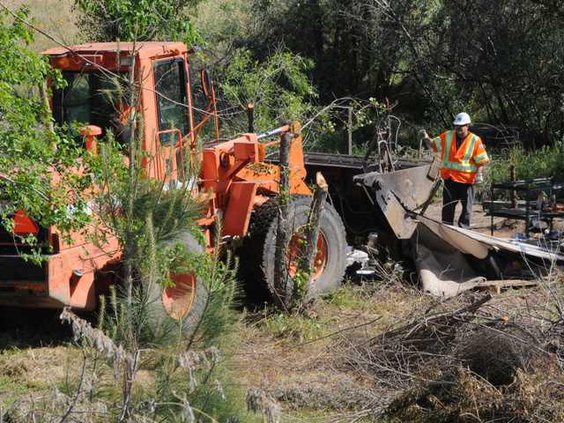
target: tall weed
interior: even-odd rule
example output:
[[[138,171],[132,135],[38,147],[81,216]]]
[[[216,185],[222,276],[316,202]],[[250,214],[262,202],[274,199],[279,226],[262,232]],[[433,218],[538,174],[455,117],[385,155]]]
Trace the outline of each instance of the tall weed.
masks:
[[[527,179],[543,177],[553,177],[557,180],[564,180],[564,139],[551,145],[546,145],[534,151],[527,151],[521,146],[517,146],[503,152],[502,154],[493,156],[491,165],[489,171],[489,177],[490,181],[498,182],[510,180],[510,166],[515,166],[516,176],[517,179]]]

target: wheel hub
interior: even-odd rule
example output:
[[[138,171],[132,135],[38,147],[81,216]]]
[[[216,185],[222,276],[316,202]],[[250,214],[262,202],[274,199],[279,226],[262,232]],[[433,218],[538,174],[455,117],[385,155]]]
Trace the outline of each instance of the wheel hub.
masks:
[[[174,274],[171,278],[174,284],[173,286],[166,287],[163,291],[162,296],[162,300],[164,308],[168,315],[175,320],[180,320],[187,316],[188,313],[191,309],[194,302],[196,285],[196,279],[193,273],[188,273],[184,274]]]
[[[288,272],[291,278],[296,276],[298,269],[300,260],[303,258],[306,248],[306,242],[300,231],[294,233],[290,241],[288,251]],[[314,257],[310,283],[313,284],[321,277],[327,265],[328,253],[328,248],[326,239],[322,231],[320,231],[317,241],[317,249]]]

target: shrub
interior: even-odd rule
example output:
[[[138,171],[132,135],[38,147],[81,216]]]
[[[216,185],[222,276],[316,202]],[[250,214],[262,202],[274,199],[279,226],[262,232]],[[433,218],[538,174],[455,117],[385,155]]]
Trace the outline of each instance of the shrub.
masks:
[[[534,151],[527,151],[521,146],[513,147],[499,155],[493,156],[489,171],[489,180],[497,182],[506,181],[510,179],[510,165],[515,166],[516,174],[517,179],[526,179],[544,177],[553,177],[557,180],[564,180],[564,141],[558,141],[551,145],[546,145]]]

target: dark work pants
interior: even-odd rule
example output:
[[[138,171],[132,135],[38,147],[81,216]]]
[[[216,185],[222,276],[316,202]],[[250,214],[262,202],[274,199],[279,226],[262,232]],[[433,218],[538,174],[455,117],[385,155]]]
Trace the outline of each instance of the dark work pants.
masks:
[[[469,229],[474,196],[474,186],[471,184],[466,184],[453,181],[449,179],[450,180],[444,180],[443,195],[442,222],[453,225],[454,221],[455,209],[458,202],[460,201],[462,205],[462,211],[458,222],[458,226]]]

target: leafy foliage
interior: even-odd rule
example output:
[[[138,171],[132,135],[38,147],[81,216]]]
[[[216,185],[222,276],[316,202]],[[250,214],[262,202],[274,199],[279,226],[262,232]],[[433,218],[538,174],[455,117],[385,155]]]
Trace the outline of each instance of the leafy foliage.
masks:
[[[258,132],[269,130],[281,125],[287,121],[302,118],[312,113],[314,109],[311,102],[317,97],[316,91],[309,80],[307,74],[308,70],[313,66],[312,62],[285,50],[278,50],[263,61],[256,60],[248,50],[242,49],[235,52],[225,67],[218,69],[221,92],[224,96],[228,107],[233,107],[237,110],[244,111],[248,103],[254,105],[255,127]],[[228,132],[242,132],[247,130],[246,123],[246,116],[239,114],[226,122]]]
[[[109,297],[103,297],[98,330],[80,330],[80,336],[86,339],[84,350],[87,359],[96,361],[98,354],[106,355],[104,372],[113,367],[115,380],[121,383],[121,390],[111,396],[110,413],[117,419],[127,417],[136,421],[151,415],[168,420],[181,419],[175,416],[215,416],[224,420],[238,413],[233,397],[226,401],[220,378],[219,369],[221,364],[217,349],[234,320],[231,308],[235,287],[232,263],[220,261],[221,249],[216,245],[215,254],[205,254],[197,241],[202,243],[203,237],[196,223],[203,206],[194,196],[191,181],[194,177],[190,170],[198,168],[188,154],[183,183],[175,184],[147,178],[143,166],[148,153],[140,149],[143,137],[141,117],[136,123],[130,122],[131,136],[126,144],[116,142],[111,131],[107,132],[107,138],[99,141],[99,154],[87,157],[92,171],[92,184],[97,187],[91,207],[99,224],[94,240],[104,247],[106,240],[115,237],[119,243],[122,263],[114,277],[117,288],[111,288]],[[173,285],[174,275],[195,274],[196,286],[192,286],[192,310],[180,319],[173,319],[164,308],[162,290]],[[115,95],[138,99],[133,82],[126,87],[116,86]],[[143,370],[151,375],[150,382],[141,387],[137,374]],[[92,397],[102,396],[102,388],[93,384]],[[107,349],[117,352],[106,356]]]
[[[560,141],[551,146],[544,146],[534,151],[527,151],[521,147],[514,147],[500,156],[495,156],[489,170],[489,177],[491,181],[500,182],[510,180],[510,165],[515,166],[515,171],[517,179],[527,179],[545,177],[553,177],[558,181],[564,180],[564,142]]]
[[[0,12],[0,184],[3,202],[0,213],[3,225],[10,230],[13,223],[11,216],[18,210],[23,210],[41,226],[55,225],[64,232],[81,227],[89,220],[85,200],[77,195],[89,182],[88,171],[81,176],[75,171],[86,151],[73,140],[51,130],[51,118],[46,99],[41,93],[47,78],[51,78],[54,86],[63,84],[62,78],[48,66],[47,61],[30,50],[29,45],[33,39],[33,33],[20,21],[28,16],[28,12],[22,9],[16,12],[16,19],[9,19],[4,11]],[[54,178],[59,180],[58,184],[50,183]],[[87,162],[81,161],[81,166],[87,166]],[[33,243],[33,239],[28,237],[27,242]]]
[[[10,214],[21,208],[40,225],[70,231],[95,221],[96,233],[87,232],[104,249],[106,240],[116,237],[122,253],[123,269],[113,276],[119,287],[108,299],[108,308],[100,318],[101,330],[93,329],[83,321],[77,320],[72,325],[81,328],[77,335],[88,340],[83,351],[85,363],[99,361],[101,355],[114,370],[116,380],[123,381],[120,392],[115,392],[109,408],[116,419],[144,415],[152,394],[160,393],[164,404],[157,404],[153,413],[162,416],[176,416],[180,412],[204,416],[210,411],[220,417],[234,415],[233,406],[223,400],[224,394],[216,376],[219,359],[215,358],[182,365],[178,356],[189,351],[204,358],[209,348],[199,354],[197,349],[219,344],[218,340],[233,321],[230,307],[234,294],[233,267],[219,260],[219,247],[213,257],[192,253],[177,242],[179,236],[188,232],[202,239],[195,223],[202,207],[192,194],[192,187],[188,182],[179,187],[147,178],[141,166],[147,155],[140,149],[143,133],[133,129],[143,127],[140,120],[130,128],[133,134],[125,144],[116,142],[110,130],[105,140],[98,140],[98,154],[89,154],[71,134],[75,128],[53,128],[47,100],[40,95],[45,79],[50,77],[55,87],[64,84],[63,79],[49,68],[46,60],[35,55],[27,47],[32,39],[31,33],[18,19],[11,21],[1,14],[0,55],[4,63],[0,68],[0,173],[1,179],[3,224],[10,226]],[[166,325],[175,329],[162,339],[150,338],[156,323],[148,312],[147,287],[156,284],[159,294],[170,282],[174,272],[194,272],[208,293],[204,306],[204,319],[197,321],[195,329],[189,337],[181,330],[183,323],[168,318]],[[154,383],[139,400],[132,398],[138,371],[143,368],[138,361],[144,353],[161,355],[163,366],[153,373],[159,381],[168,380],[166,393]],[[137,97],[132,86],[116,81],[115,96],[134,104]],[[78,402],[88,404],[81,387],[88,375],[83,374],[78,384],[75,404],[53,403],[54,407],[67,407],[70,414]],[[198,392],[188,386],[187,374],[199,383]],[[90,399],[99,394],[93,383],[90,387]],[[197,164],[188,163],[186,169],[198,169]],[[24,19],[27,15],[22,10],[17,16]],[[164,348],[158,341],[168,342]]]
[[[187,7],[196,5],[199,0],[99,0],[75,0],[76,7],[83,13],[78,22],[79,27],[85,30],[91,40],[102,41],[114,41],[118,39],[143,41],[148,40],[181,40],[191,44],[196,40],[197,36],[190,21],[183,12]]]
[[[405,0],[393,1],[385,0],[307,1],[253,0],[253,7],[239,9],[240,14],[247,10],[250,22],[231,44],[244,45],[261,61],[270,56],[272,47],[282,41],[290,52],[312,60],[314,65],[310,72],[322,105],[341,97],[389,99],[399,104],[395,112],[415,124],[438,130],[450,125],[452,116],[461,110],[466,110],[479,122],[520,126],[526,141],[556,141],[564,129],[563,101],[561,95],[561,76],[564,70],[564,34],[561,20],[564,13],[562,3],[554,0],[453,1]]]

